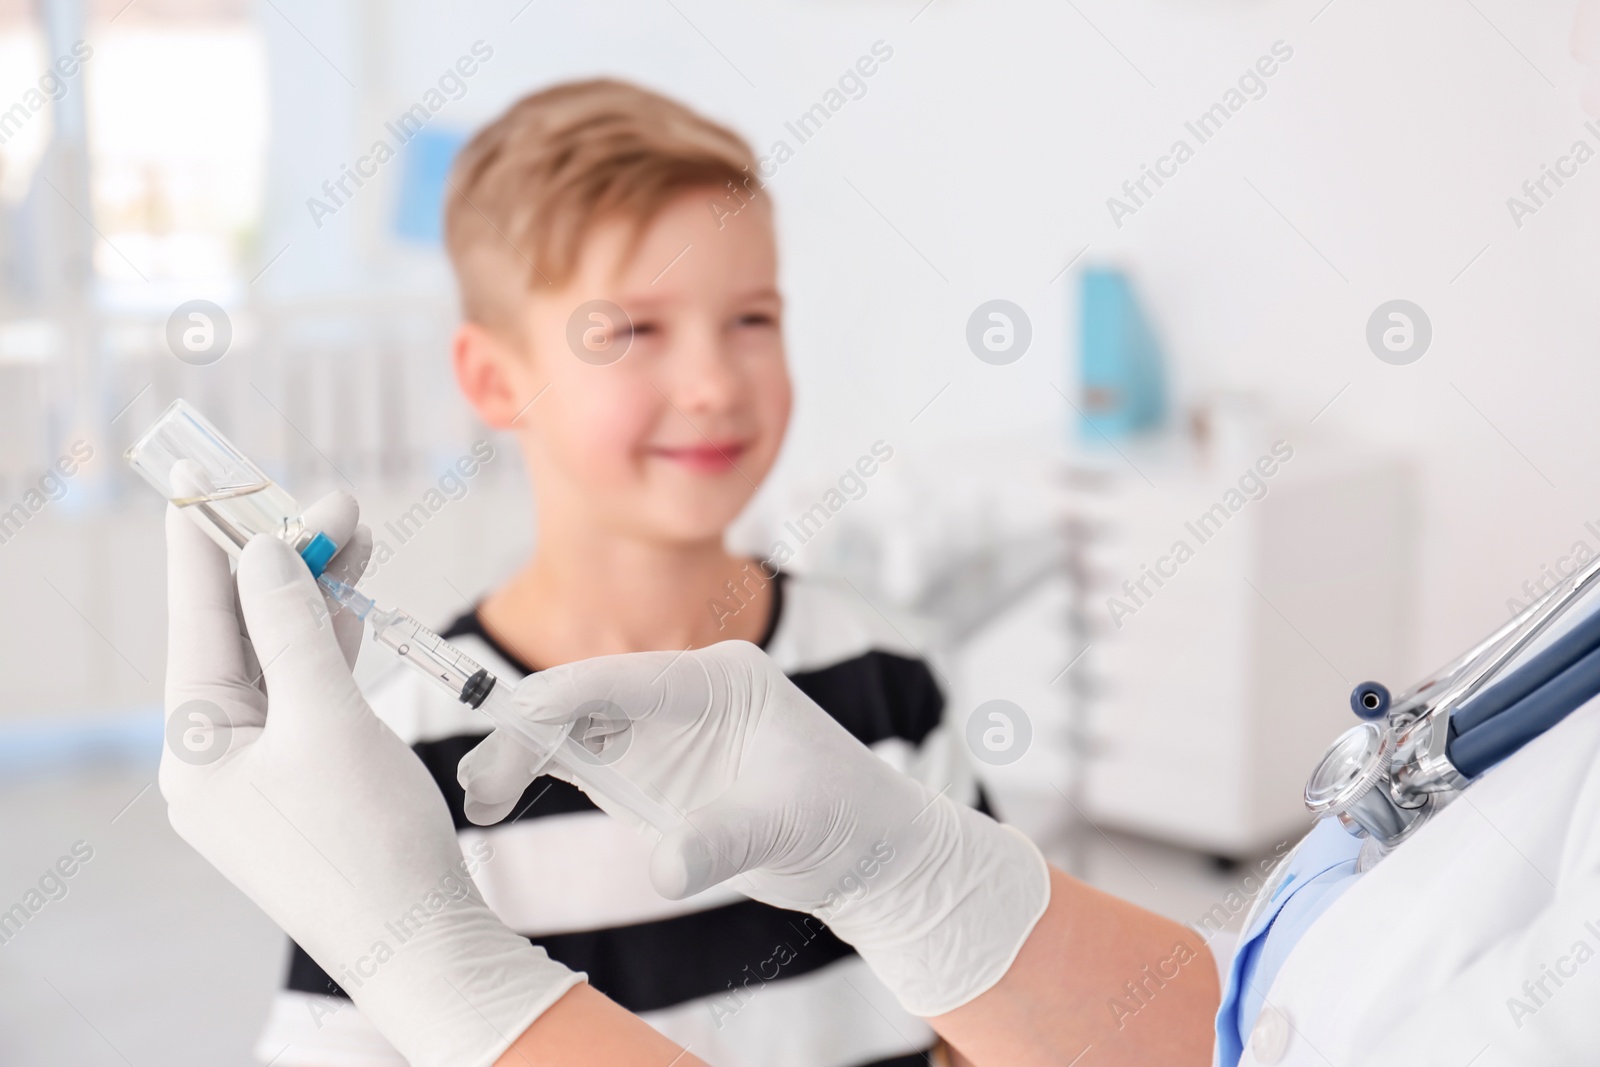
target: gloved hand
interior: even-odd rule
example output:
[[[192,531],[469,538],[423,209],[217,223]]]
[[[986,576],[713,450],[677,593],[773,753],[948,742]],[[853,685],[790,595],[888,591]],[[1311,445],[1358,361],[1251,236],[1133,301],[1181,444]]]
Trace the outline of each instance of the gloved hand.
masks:
[[[539,1015],[582,979],[505,927],[484,903],[471,878],[442,795],[415,754],[372,714],[347,667],[359,646],[361,622],[330,611],[302,560],[280,540],[258,535],[245,549],[238,564],[237,595],[227,556],[177,509],[168,509],[169,654],[166,693],[168,727],[159,778],[173,828],[281,926],[349,993],[360,1010],[412,1064],[427,1067],[490,1065]],[[364,567],[371,534],[356,531],[355,501],[340,493],[307,513],[343,550],[331,566],[337,576],[354,581]]]
[[[603,657],[537,672],[518,684],[513,701],[529,719],[543,723],[580,722],[576,732],[592,753],[687,818],[659,841],[651,858],[651,881],[665,897],[680,899],[729,878],[750,897],[776,906],[812,913],[852,945],[911,1013],[929,1017],[952,1010],[986,991],[1004,974],[1049,900],[1046,862],[1028,838],[903,776],[884,763],[792,684],[761,650],[746,642],[724,642],[702,650]],[[504,817],[530,782],[529,760],[512,735],[497,730],[463,759],[459,771],[471,820],[486,823]],[[600,795],[590,794],[608,813],[636,824],[636,819]]]

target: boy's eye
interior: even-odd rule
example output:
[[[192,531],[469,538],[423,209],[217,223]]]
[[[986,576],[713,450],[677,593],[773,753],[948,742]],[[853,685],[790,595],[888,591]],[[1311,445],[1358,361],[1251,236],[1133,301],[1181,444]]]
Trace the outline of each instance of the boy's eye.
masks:
[[[750,312],[740,315],[736,320],[736,325],[743,327],[767,327],[775,325],[777,319],[771,313],[763,312]]]
[[[659,325],[649,320],[635,320],[628,326],[624,326],[618,330],[617,339],[650,337],[658,335],[660,331]]]

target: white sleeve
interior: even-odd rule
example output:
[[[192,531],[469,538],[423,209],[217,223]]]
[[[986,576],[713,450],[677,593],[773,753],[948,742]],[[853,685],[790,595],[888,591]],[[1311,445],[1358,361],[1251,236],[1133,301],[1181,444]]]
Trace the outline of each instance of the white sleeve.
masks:
[[[1409,1012],[1403,1026],[1388,1034],[1375,1034],[1360,1062],[1371,1067],[1438,1065],[1489,1067],[1532,1064],[1550,1065],[1587,1063],[1600,1042],[1600,963],[1600,875],[1592,875],[1581,883],[1563,884],[1560,895],[1523,927],[1474,960]]]

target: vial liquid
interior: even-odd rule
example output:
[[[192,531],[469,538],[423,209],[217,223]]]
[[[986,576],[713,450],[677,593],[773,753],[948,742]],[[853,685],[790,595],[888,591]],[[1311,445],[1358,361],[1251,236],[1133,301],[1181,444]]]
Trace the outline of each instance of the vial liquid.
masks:
[[[299,503],[271,479],[186,401],[178,398],[123,453],[130,465],[172,504],[186,510],[218,545],[235,558],[254,534],[264,533],[277,536],[303,555],[317,574],[334,548],[325,538],[317,545],[318,532],[305,530]]]

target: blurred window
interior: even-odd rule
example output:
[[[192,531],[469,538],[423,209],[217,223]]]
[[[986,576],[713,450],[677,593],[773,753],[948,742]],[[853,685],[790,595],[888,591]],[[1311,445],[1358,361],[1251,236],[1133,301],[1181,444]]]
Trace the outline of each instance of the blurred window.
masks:
[[[0,205],[15,205],[25,196],[32,173],[50,133],[50,118],[47,107],[36,115],[30,108],[29,92],[37,90],[37,82],[46,65],[43,42],[30,5],[22,0],[0,0]]]
[[[117,288],[145,281],[234,282],[250,257],[260,218],[269,114],[264,46],[243,0],[95,0],[87,4],[84,36],[92,53],[66,91],[84,92],[97,274]],[[0,137],[5,137],[4,111],[35,87],[57,57],[48,55],[34,2],[0,0]],[[28,117],[0,146],[0,198],[14,206],[26,197],[53,128],[50,106]],[[129,286],[123,295],[137,302],[137,290]]]
[[[150,280],[232,281],[249,260],[261,213],[268,120],[267,75],[263,43],[241,0],[112,0],[94,4],[88,32],[96,54],[86,66],[91,186],[97,226],[116,250],[100,245],[96,253],[96,268],[106,279],[139,280],[124,255]]]

